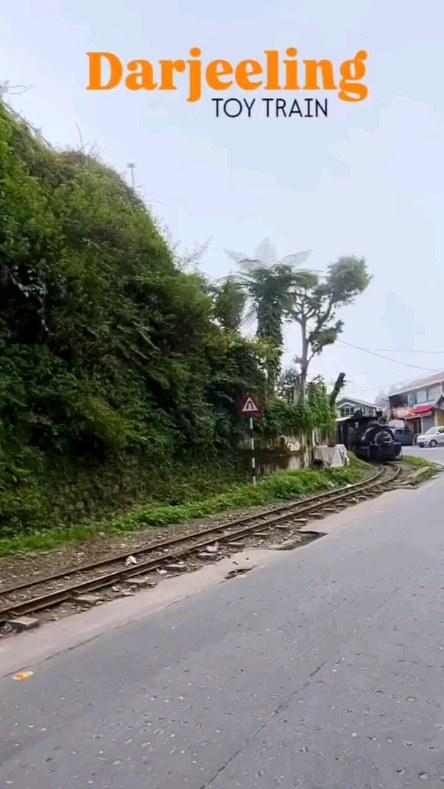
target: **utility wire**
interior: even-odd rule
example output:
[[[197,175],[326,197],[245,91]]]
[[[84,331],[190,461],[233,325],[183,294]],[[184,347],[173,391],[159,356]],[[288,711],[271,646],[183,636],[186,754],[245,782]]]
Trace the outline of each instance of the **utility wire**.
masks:
[[[368,349],[367,348],[349,343],[342,340],[338,340],[338,343],[344,346],[352,348],[358,350],[385,360],[390,361],[399,365],[424,371],[433,373],[440,372],[439,370],[420,366],[404,362],[381,354],[375,351]]]
[[[444,355],[444,351],[440,351],[434,350],[435,351],[418,350],[414,350],[387,348],[374,348],[366,350],[371,350],[375,352],[401,353],[410,354],[437,355]]]

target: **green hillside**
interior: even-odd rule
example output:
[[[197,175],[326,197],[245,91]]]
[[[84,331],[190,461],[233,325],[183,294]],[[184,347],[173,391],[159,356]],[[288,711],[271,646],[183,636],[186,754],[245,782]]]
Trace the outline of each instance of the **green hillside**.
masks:
[[[148,209],[116,172],[80,152],[58,152],[43,143],[4,106],[0,104],[0,527],[2,535],[63,524],[120,510],[147,499],[178,503],[193,490],[217,491],[224,483],[242,479],[243,470],[235,460],[241,425],[237,410],[244,391],[263,392],[264,379],[256,345],[216,320],[213,292],[202,276],[181,271]]]

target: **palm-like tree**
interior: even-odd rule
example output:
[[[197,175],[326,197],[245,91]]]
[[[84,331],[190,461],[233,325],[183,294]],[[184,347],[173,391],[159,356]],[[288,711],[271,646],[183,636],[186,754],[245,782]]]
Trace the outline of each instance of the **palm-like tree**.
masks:
[[[295,253],[278,258],[275,249],[267,238],[257,248],[253,257],[249,257],[241,253],[225,250],[230,258],[236,262],[240,270],[237,274],[238,280],[246,292],[252,308],[252,312],[257,320],[257,336],[269,343],[270,357],[267,362],[267,372],[270,388],[274,390],[279,372],[283,345],[283,322],[291,306],[291,291],[304,270],[299,269],[311,254],[311,250]]]

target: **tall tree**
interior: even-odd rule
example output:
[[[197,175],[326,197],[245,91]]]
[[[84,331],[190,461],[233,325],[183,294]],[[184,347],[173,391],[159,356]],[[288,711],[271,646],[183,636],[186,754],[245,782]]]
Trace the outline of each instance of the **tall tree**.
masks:
[[[265,239],[257,248],[253,257],[249,257],[241,253],[227,251],[228,255],[236,262],[241,270],[238,275],[238,280],[246,292],[257,322],[256,337],[266,341],[270,350],[266,366],[269,389],[274,390],[279,372],[283,346],[283,326],[285,315],[289,313],[291,306],[291,289],[295,282],[296,269],[308,259],[310,251],[301,252],[288,255],[282,258],[278,258],[275,250],[269,240]]]
[[[218,285],[213,288],[213,309],[215,317],[226,331],[238,331],[242,321],[246,299],[246,295],[244,290],[238,282],[232,277],[227,277],[222,284]]]
[[[334,407],[339,394],[344,387],[346,383],[346,377],[344,372],[340,372],[338,375],[333,388],[330,394],[330,406]]]
[[[288,314],[289,318],[299,324],[301,336],[301,352],[295,358],[300,370],[300,397],[303,405],[305,401],[307,376],[310,363],[314,357],[320,354],[325,347],[334,343],[343,329],[343,321],[336,319],[336,312],[338,308],[352,303],[357,296],[365,290],[370,280],[364,259],[349,256],[342,257],[328,267],[326,276],[321,279],[315,272],[301,272],[291,292],[291,304]]]
[[[278,393],[280,397],[286,400],[290,405],[294,405],[298,398],[297,394],[298,390],[300,377],[299,372],[295,367],[290,367],[285,370],[281,376],[278,383]]]

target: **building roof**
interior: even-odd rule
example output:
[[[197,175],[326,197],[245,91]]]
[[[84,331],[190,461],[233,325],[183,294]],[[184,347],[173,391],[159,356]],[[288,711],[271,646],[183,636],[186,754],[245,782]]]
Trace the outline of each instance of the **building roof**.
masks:
[[[343,396],[336,401],[336,407],[340,406],[340,404],[349,403],[357,404],[373,408],[378,408],[374,403],[370,403],[361,399],[356,398],[352,396]]]
[[[400,394],[413,390],[425,387],[438,383],[444,382],[444,370],[425,377],[393,386],[389,391],[389,395]]]

